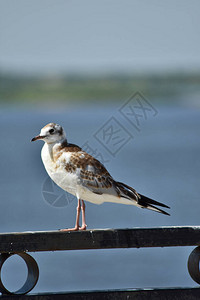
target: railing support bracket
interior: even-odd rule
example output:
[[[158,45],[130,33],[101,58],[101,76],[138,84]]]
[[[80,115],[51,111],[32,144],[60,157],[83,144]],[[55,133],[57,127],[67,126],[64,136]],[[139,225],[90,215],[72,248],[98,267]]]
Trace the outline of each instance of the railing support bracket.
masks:
[[[198,246],[192,251],[188,259],[188,269],[189,273],[193,280],[199,284],[200,284],[200,272],[199,268],[200,258],[200,247]]]
[[[0,256],[0,292],[3,294],[19,294],[17,295],[25,294],[32,290],[35,286],[38,280],[39,276],[39,269],[37,263],[33,257],[28,254],[24,252],[22,253],[1,253]],[[2,281],[1,274],[2,276],[2,268],[4,263],[8,258],[12,256],[13,255],[17,255],[21,257],[25,262],[28,270],[28,272],[26,280],[24,284],[21,288],[14,292],[9,291],[4,285]]]

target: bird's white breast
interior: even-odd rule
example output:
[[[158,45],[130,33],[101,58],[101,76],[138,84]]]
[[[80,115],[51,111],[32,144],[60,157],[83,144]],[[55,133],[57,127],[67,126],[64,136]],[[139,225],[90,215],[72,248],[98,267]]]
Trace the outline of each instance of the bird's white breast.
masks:
[[[78,177],[76,174],[73,174],[66,171],[65,167],[66,165],[70,160],[71,153],[69,152],[65,152],[58,158],[54,162],[52,150],[53,152],[52,146],[45,143],[42,149],[41,154],[42,160],[46,170],[51,179],[59,186],[66,191],[73,194],[73,195],[77,195]]]

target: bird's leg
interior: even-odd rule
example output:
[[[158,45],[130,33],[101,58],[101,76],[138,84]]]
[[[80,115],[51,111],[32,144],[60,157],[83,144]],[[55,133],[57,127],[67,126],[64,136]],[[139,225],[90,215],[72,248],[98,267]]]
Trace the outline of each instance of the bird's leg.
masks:
[[[76,216],[76,220],[75,227],[73,228],[61,229],[61,231],[78,231],[80,227],[79,226],[79,221],[81,208],[81,204],[80,199],[78,199],[77,212]]]
[[[82,206],[81,204],[82,216],[82,226],[78,229],[82,230],[86,230],[87,227],[85,219],[85,204],[83,200],[81,200]]]
[[[75,230],[79,230],[79,221],[80,217],[81,205],[80,199],[78,199],[77,211],[76,220],[75,227],[74,228]]]

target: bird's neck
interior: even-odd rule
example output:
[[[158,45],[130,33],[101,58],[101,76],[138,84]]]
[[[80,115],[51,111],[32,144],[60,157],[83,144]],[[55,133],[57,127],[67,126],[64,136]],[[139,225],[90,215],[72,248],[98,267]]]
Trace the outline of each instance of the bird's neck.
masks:
[[[47,150],[52,161],[54,161],[54,156],[55,156],[54,154],[58,151],[59,151],[63,148],[67,146],[68,144],[66,137],[56,142],[52,143],[45,143],[45,147]]]

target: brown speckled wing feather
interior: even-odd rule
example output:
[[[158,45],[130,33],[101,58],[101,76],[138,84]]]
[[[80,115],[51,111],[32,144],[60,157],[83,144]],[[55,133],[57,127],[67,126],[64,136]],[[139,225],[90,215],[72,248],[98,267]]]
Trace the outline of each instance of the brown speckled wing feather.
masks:
[[[66,164],[66,170],[69,172],[76,173],[79,177],[82,185],[84,186],[93,192],[97,194],[101,194],[106,193],[106,189],[112,188],[113,180],[111,176],[104,166],[96,159],[87,153],[83,151],[77,151],[76,153],[72,153],[70,160],[71,161]]]

